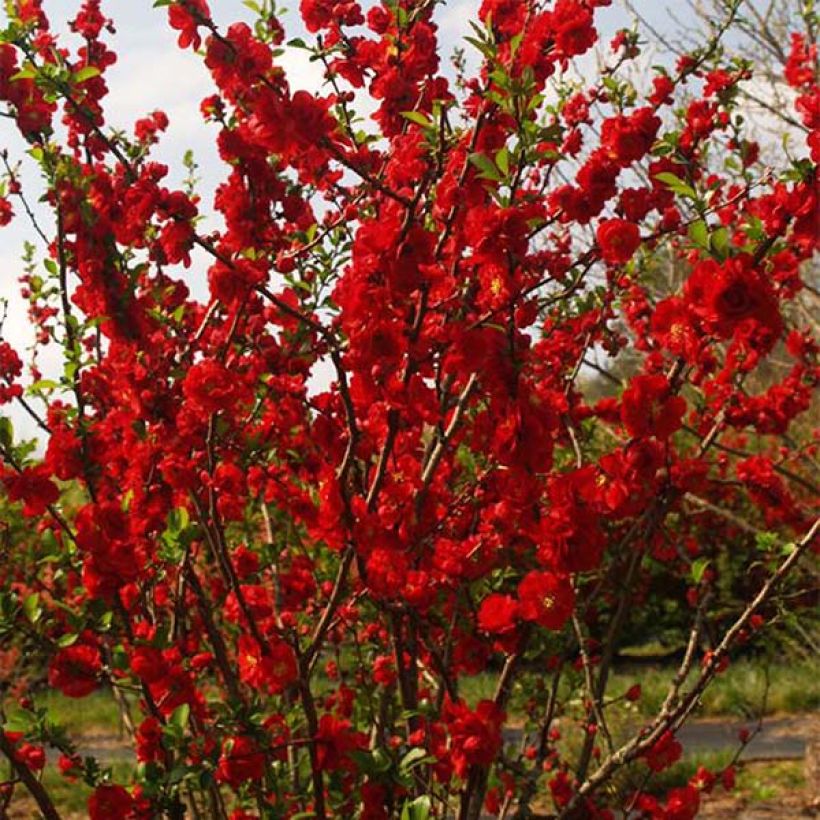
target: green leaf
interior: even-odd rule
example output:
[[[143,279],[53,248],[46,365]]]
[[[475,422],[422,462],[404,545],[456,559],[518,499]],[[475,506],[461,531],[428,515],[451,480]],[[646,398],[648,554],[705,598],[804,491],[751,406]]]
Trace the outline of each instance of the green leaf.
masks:
[[[405,802],[402,808],[401,815],[401,820],[426,820],[430,817],[431,805],[430,797],[425,794],[411,801]]]
[[[188,768],[180,763],[172,769],[168,776],[168,783],[172,785],[180,783],[188,773]]]
[[[190,517],[186,508],[182,507],[179,507],[172,510],[168,515],[168,528],[171,532],[178,533],[187,528],[190,522]]]
[[[185,729],[188,723],[190,715],[190,707],[186,702],[175,709],[170,718],[170,724],[177,728],[182,733]]]
[[[100,75],[101,72],[99,68],[95,66],[85,66],[73,75],[72,79],[75,84],[80,84],[96,76]]]
[[[5,733],[19,732],[26,733],[31,727],[26,719],[24,715],[18,714],[3,722],[2,727],[2,731]]]
[[[402,772],[408,772],[417,766],[425,762],[430,762],[435,759],[433,756],[429,755],[425,749],[420,747],[414,747],[400,761],[399,767]]]
[[[495,154],[495,164],[505,177],[509,174],[509,149],[505,146]]]
[[[520,46],[523,40],[524,34],[523,30],[512,37],[510,41],[510,55],[511,59],[514,57]]]
[[[392,766],[393,761],[385,749],[378,747],[372,751],[373,765],[376,773],[383,773],[389,771]]]
[[[473,153],[468,156],[470,162],[481,172],[477,175],[481,178],[497,181],[501,181],[501,175],[493,162],[486,155],[479,153]]]
[[[287,42],[287,46],[294,48],[309,49],[309,47],[302,38],[293,38]]]
[[[29,394],[45,390],[53,390],[59,388],[59,383],[49,379],[41,379],[31,384],[26,390]]]
[[[7,417],[0,417],[0,446],[7,448],[13,447],[13,425],[11,419]]]
[[[711,250],[722,260],[728,257],[730,246],[729,231],[724,227],[720,227],[711,234],[710,241]]]
[[[29,622],[35,624],[39,621],[43,613],[43,609],[40,604],[38,593],[32,593],[24,599],[22,606],[23,612]]]
[[[424,128],[431,128],[434,124],[426,115],[417,111],[404,111],[400,114],[408,120],[417,124]]]
[[[669,172],[661,172],[654,175],[654,178],[663,183],[672,191],[681,196],[695,200],[698,198],[697,192],[690,186],[677,176]]]
[[[698,220],[689,226],[689,236],[693,243],[703,249],[708,250],[710,246],[709,243],[709,234],[707,224],[702,220]]]
[[[492,59],[495,55],[495,50],[492,45],[470,36],[465,36],[464,39],[465,40],[472,45],[486,57]]]
[[[762,551],[769,551],[775,547],[779,542],[779,535],[775,532],[768,532],[759,532],[755,534],[756,547]]]
[[[712,561],[708,558],[702,557],[693,562],[690,570],[693,581],[697,584],[700,583],[706,570]]]
[[[24,79],[33,79],[37,76],[34,67],[29,66],[22,69],[13,75],[8,80],[13,81]]]

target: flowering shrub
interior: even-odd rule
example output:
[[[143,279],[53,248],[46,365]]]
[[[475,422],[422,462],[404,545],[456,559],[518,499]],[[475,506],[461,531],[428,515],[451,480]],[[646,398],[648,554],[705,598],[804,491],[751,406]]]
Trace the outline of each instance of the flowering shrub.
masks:
[[[608,0],[483,0],[470,40],[481,65],[442,71],[433,2],[302,0],[300,11],[312,42],[291,41],[323,65],[328,85],[319,95],[292,88],[280,64],[285,33],[271,2],[250,3],[259,20],[219,27],[204,0],[159,0],[182,49],[197,49],[214,82],[201,114],[213,127],[225,174],[212,203],[167,184],[169,169],[151,158],[169,120],[159,111],[120,131],[105,120],[106,72],[115,61],[100,0],[83,0],[71,24],[82,45],[70,49],[51,28],[40,0],[11,1],[0,43],[0,97],[46,182],[44,202],[54,222],[39,224],[17,165],[6,156],[0,223],[31,218],[44,243],[42,264],[28,264],[22,283],[40,345],[61,345],[66,366],[57,380],[44,379],[8,338],[0,343],[0,403],[27,411],[43,430],[43,457],[0,420],[0,482],[17,524],[1,573],[0,638],[46,663],[48,684],[73,699],[107,686],[135,711],[133,778],[119,784],[27,699],[0,733],[0,750],[45,817],[60,816],[40,777],[46,745],[60,750],[60,771],[90,784],[89,817],[430,817],[529,816],[533,805],[547,805],[560,817],[612,817],[625,806],[653,818],[694,817],[703,792],[732,782],[732,772],[699,772],[689,785],[657,797],[647,785],[683,753],[675,733],[736,647],[801,602],[801,560],[816,548],[815,487],[807,470],[816,443],[786,437],[809,407],[818,375],[817,342],[792,308],[817,241],[818,88],[815,45],[795,31],[785,73],[805,140],[764,169],[738,110],[738,91],[755,66],[724,58],[720,43],[739,10],[736,1],[710,41],[636,85],[628,77],[642,46],[635,32],[619,31],[596,75],[580,86],[566,69],[597,43],[596,13]],[[690,623],[685,656],[656,718],[620,737],[610,715],[641,697],[640,686],[614,694],[607,683],[621,635],[657,595],[682,605]],[[630,354],[638,364],[606,397],[592,398],[591,375]],[[746,570],[749,597],[738,608],[718,583],[726,555]],[[760,392],[748,388],[774,355],[790,364]],[[643,772],[627,797],[607,785],[629,763]],[[479,674],[495,677],[494,694],[475,703],[464,689]],[[660,288],[657,270],[666,263],[684,272],[681,286]],[[220,226],[206,234],[199,221],[212,208]],[[719,634],[705,627],[721,611]]]

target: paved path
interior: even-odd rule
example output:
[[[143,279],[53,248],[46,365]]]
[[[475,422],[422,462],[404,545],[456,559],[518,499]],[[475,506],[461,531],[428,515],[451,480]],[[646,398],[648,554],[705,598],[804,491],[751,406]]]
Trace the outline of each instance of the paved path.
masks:
[[[741,755],[741,760],[801,760],[805,755],[807,742],[812,739],[812,732],[818,730],[818,720],[813,716],[796,715],[765,719],[762,728],[747,745]],[[690,721],[677,733],[677,737],[683,746],[685,753],[731,751],[739,748],[739,733],[742,728],[752,731],[757,721],[740,722],[735,719],[710,718]],[[509,728],[505,730],[505,742],[516,744],[521,742],[522,729]]]
[[[741,760],[803,759],[809,738],[808,725],[804,719],[799,717],[784,717],[765,720],[761,731],[752,738],[741,754]],[[739,748],[739,731],[744,728],[751,729],[755,724],[715,720],[698,720],[685,725],[676,735],[687,753]]]

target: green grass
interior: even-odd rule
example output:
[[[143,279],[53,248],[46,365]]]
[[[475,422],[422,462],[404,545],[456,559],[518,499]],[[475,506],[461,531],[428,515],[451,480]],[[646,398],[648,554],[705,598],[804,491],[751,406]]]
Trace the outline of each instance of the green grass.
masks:
[[[699,714],[703,716],[728,716],[747,717],[757,715],[765,702],[765,714],[810,712],[820,709],[820,677],[815,664],[808,661],[799,661],[786,665],[771,665],[768,671],[768,692],[765,666],[750,660],[739,660],[713,681],[704,694]],[[610,696],[622,695],[632,684],[640,683],[643,695],[637,705],[642,715],[656,714],[666,695],[674,670],[674,666],[664,667],[638,667],[619,669],[611,676],[609,690]],[[698,673],[696,668],[691,678]]]
[[[737,784],[738,791],[750,800],[756,802],[775,799],[802,789],[806,786],[805,770],[803,761],[768,761],[747,764],[741,767],[738,773]]]
[[[707,688],[702,701],[701,716],[725,716],[746,717],[758,715],[767,689],[765,665],[749,660],[741,660],[734,663]],[[820,710],[820,676],[814,663],[807,661],[796,661],[790,664],[770,665],[768,672],[768,690],[765,706],[765,714],[786,713],[802,713]],[[610,677],[608,689],[609,699],[621,696],[634,684],[641,684],[642,694],[636,705],[640,715],[647,716],[657,714],[676,670],[674,664],[659,666],[623,666],[614,670]],[[469,704],[473,705],[479,701],[493,696],[498,674],[483,673],[461,679],[459,685],[461,694]],[[513,698],[510,711],[516,712],[516,702]],[[689,677],[693,680],[698,671],[696,667]]]
[[[717,752],[701,752],[685,756],[670,768],[645,780],[647,769],[641,761],[630,765],[617,776],[609,788],[625,798],[643,784],[643,791],[663,797],[671,789],[685,786],[696,773],[700,766],[718,774],[732,762],[733,753],[729,751]],[[736,764],[736,784],[733,793],[747,802],[754,803],[773,800],[802,790],[806,785],[803,761],[757,761]],[[724,793],[719,784],[716,793]]]
[[[85,816],[87,811],[87,801],[93,790],[82,781],[71,781],[61,775],[54,764],[49,763],[43,771],[41,777],[41,781],[56,807],[61,814]],[[121,761],[110,764],[111,772],[111,782],[128,782],[132,773],[132,765]],[[33,802],[22,785],[18,785],[10,809],[20,809],[20,805],[23,801],[32,802],[32,811],[34,807]],[[8,778],[8,766],[4,763],[0,768],[0,777],[4,780]],[[31,813],[32,818],[39,815]]]
[[[119,708],[110,689],[101,689],[84,698],[69,698],[57,691],[45,690],[36,694],[33,699],[37,706],[46,708],[51,721],[63,727],[73,736],[94,733],[119,734],[121,721]],[[19,709],[13,704],[6,707],[10,719],[19,713]]]

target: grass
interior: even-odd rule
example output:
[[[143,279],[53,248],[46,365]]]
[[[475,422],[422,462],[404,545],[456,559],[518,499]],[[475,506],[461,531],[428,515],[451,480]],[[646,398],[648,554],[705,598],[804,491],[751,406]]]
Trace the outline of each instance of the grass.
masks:
[[[71,781],[61,775],[54,764],[49,763],[42,772],[41,781],[58,810],[63,815],[86,816],[88,799],[92,792],[91,788],[82,781]],[[30,814],[25,815],[21,813],[31,800],[22,785],[18,785],[11,806],[13,816],[22,816],[37,817],[33,803]],[[130,763],[120,761],[110,765],[112,782],[127,782],[131,775],[132,767]],[[0,778],[6,780],[9,774],[7,765],[3,763],[0,767]]]
[[[33,699],[37,706],[46,708],[51,721],[63,727],[73,736],[96,733],[119,734],[121,721],[119,708],[110,690],[101,689],[82,699],[68,698],[58,691],[45,690],[36,694]],[[13,718],[19,710],[12,704],[7,707],[9,717]]]
[[[803,761],[757,761],[736,764],[736,788],[730,793],[734,798],[750,803],[758,803],[794,795],[804,789],[806,782]],[[654,775],[642,788],[649,793],[663,797],[671,789],[685,786],[701,766],[714,773],[719,773],[732,763],[732,751],[719,752],[702,752],[685,756],[682,760],[663,772]],[[647,770],[644,764],[636,763],[626,769],[614,785],[618,792],[625,797],[641,786]],[[722,797],[726,794],[718,783],[716,787],[716,796]]]
[[[747,797],[750,801],[757,802],[779,798],[803,789],[806,785],[805,769],[802,761],[764,761],[746,764],[738,771],[737,788],[740,795]]]
[[[797,661],[790,664],[771,665],[768,669],[768,689],[766,667],[751,660],[742,659],[734,663],[708,687],[702,699],[701,716],[724,716],[747,717],[758,715],[765,699],[765,714],[810,712],[820,709],[820,680],[815,662]],[[609,694],[617,697],[637,682],[642,686],[642,695],[637,705],[642,715],[656,714],[665,697],[675,668],[671,667],[638,667],[617,669],[610,679]]]
[[[771,665],[768,670],[768,692],[766,667],[760,663],[744,659],[736,662],[714,680],[703,696],[701,709],[698,714],[703,717],[733,717],[746,718],[758,715],[765,699],[765,714],[786,713],[804,713],[820,710],[820,678],[815,664],[809,661],[796,661],[790,664]],[[619,698],[634,684],[641,684],[642,695],[636,706],[641,717],[657,714],[676,670],[675,666],[671,664],[662,666],[624,665],[615,669],[609,678],[608,698]],[[485,673],[460,679],[460,693],[470,705],[493,696],[498,674]],[[515,713],[520,708],[513,698],[509,711]],[[698,673],[695,668],[691,680]]]

